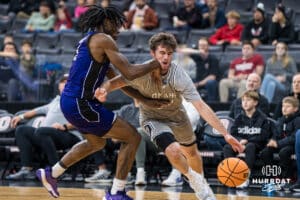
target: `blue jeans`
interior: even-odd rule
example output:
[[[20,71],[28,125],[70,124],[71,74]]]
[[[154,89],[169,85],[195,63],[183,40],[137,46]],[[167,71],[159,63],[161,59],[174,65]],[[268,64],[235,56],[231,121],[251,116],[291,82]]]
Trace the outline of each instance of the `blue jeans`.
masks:
[[[213,137],[208,135],[204,135],[204,140],[209,150],[219,150],[223,151],[223,148],[226,143],[225,139],[222,137]]]
[[[284,93],[286,90],[285,86],[276,79],[275,76],[274,76],[270,74],[266,74],[264,77],[260,91],[261,94],[265,96],[268,100],[269,103],[272,103],[274,97],[275,91],[278,92],[280,93],[278,94],[284,94]]]
[[[296,156],[297,170],[297,182],[300,183],[300,131],[299,129],[296,133],[295,151]]]
[[[206,91],[207,89],[207,100],[210,101],[217,101],[218,99],[218,84],[217,80],[211,80],[207,81],[207,82],[205,86]]]

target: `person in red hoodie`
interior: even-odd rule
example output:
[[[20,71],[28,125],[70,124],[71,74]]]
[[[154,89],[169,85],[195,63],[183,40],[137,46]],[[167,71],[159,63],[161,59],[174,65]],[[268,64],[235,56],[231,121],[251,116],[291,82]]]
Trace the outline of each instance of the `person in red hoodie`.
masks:
[[[70,16],[65,11],[67,10],[63,9],[65,8],[59,7],[56,12],[56,21],[54,26],[54,30],[57,31],[63,31],[72,29],[72,22]]]
[[[238,12],[234,11],[229,11],[226,16],[227,20],[227,24],[218,29],[217,29],[216,33],[212,35],[209,39],[209,42],[214,45],[224,45],[228,44],[233,45],[241,45],[241,36],[243,29],[243,25],[239,23],[240,16]]]

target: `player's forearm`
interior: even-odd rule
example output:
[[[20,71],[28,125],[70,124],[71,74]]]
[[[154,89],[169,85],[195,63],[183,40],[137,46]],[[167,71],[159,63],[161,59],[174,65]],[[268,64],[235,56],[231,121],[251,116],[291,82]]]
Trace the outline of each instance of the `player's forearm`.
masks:
[[[197,100],[199,101],[194,101],[192,102],[195,107],[199,113],[202,118],[215,129],[224,136],[228,134],[227,130],[215,114],[213,110],[205,103],[201,100]]]
[[[113,91],[126,86],[127,85],[124,79],[121,75],[119,75],[114,78],[109,80],[104,83],[103,83],[101,87],[107,89],[105,90],[109,93]]]
[[[146,74],[150,72],[155,69],[160,67],[160,65],[157,61],[153,60],[151,60],[151,61],[144,64],[136,64],[129,67],[127,76],[124,75],[126,79],[131,80],[133,80]]]
[[[123,87],[122,90],[124,93],[132,98],[139,100],[141,102],[143,102],[145,99],[145,97],[137,90],[131,87]]]

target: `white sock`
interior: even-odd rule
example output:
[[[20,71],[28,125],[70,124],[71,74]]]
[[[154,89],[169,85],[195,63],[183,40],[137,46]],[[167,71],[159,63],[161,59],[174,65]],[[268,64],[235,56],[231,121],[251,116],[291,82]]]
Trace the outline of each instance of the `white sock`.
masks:
[[[142,172],[146,171],[143,169],[145,168],[137,168],[137,173]]]
[[[52,168],[52,177],[55,178],[56,178],[63,174],[66,170],[65,168],[61,166],[59,162],[57,162]]]
[[[126,180],[122,180],[115,178],[114,177],[113,184],[111,190],[111,194],[114,195],[118,192],[116,191],[123,191],[125,187],[126,183]]]
[[[196,172],[191,168],[189,166],[188,171],[185,175],[189,180],[195,177],[197,174],[202,176],[202,175]]]

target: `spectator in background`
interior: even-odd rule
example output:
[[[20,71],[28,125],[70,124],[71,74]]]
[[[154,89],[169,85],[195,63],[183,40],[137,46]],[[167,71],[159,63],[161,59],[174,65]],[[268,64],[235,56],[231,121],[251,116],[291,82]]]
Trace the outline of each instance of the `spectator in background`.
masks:
[[[219,64],[218,60],[213,54],[209,53],[209,43],[207,38],[200,38],[198,42],[198,50],[185,48],[187,49],[181,49],[180,51],[184,53],[191,53],[191,57],[194,61],[196,64],[196,78],[192,80],[194,80],[195,87],[199,90],[198,91],[202,89],[206,89],[207,93],[207,101],[217,101],[218,99],[218,80],[221,76],[219,68]]]
[[[292,89],[291,93],[290,93],[286,96],[292,96],[296,98],[300,101],[300,73],[298,73],[293,76],[292,85]],[[274,117],[272,118],[277,119],[282,116],[282,105],[280,102],[276,107],[274,113]]]
[[[201,8],[196,5],[195,0],[184,0],[184,6],[177,9],[172,19],[173,19],[173,28],[177,29],[178,30],[189,30],[193,28],[194,29],[199,29],[203,27],[203,19],[202,15]]]
[[[101,6],[104,8],[110,6],[111,2],[111,0],[102,0],[101,2]]]
[[[132,10],[129,11],[127,15],[127,19],[126,28],[128,29],[137,31],[142,30],[151,30],[158,27],[159,23],[158,21],[158,17],[155,11],[146,4],[146,0],[135,0],[136,8]]]
[[[248,75],[254,72],[261,76],[263,75],[264,67],[264,62],[263,57],[259,54],[257,54],[253,51],[255,51],[253,44],[251,42],[245,41],[242,46],[242,57],[235,58],[231,63],[227,78],[221,79],[220,83],[219,84],[219,91],[220,101],[223,102],[228,102],[229,94],[229,90],[230,88],[234,88],[238,89],[238,97],[240,97],[242,93],[246,90],[245,86]]]
[[[299,105],[299,101],[294,97],[285,97],[282,102],[282,112],[283,116],[276,121],[276,126],[273,133],[272,137],[267,144],[265,148],[261,151],[260,156],[266,165],[273,164],[273,154],[278,152],[280,160],[278,162],[282,168],[282,178],[292,178],[292,163],[291,156],[295,151],[295,135],[296,131],[300,129]]]
[[[56,11],[56,21],[54,27],[54,31],[58,32],[61,31],[71,31],[72,29],[72,21],[69,14],[68,15],[67,10],[61,7],[59,7]]]
[[[21,70],[25,73],[30,77],[33,78],[35,68],[36,60],[35,56],[34,56],[32,48],[32,44],[30,41],[26,40],[25,39],[22,43],[21,49],[20,62],[21,63],[20,70]]]
[[[265,11],[264,4],[262,3],[258,3],[255,9],[254,8],[253,18],[245,27],[243,31],[242,37],[242,41],[251,41],[255,47],[256,47],[261,44],[267,44],[268,42],[269,36],[269,28],[268,30],[269,23],[267,19],[265,17]]]
[[[6,33],[3,39],[3,44],[1,44],[1,51],[3,51],[4,47],[5,44],[8,43],[14,43],[14,41],[13,34],[9,33]]]
[[[30,17],[25,27],[25,31],[28,32],[46,32],[51,31],[54,29],[55,17],[51,10],[50,4],[46,1],[42,1],[40,4],[39,8],[39,12],[33,12]]]
[[[295,35],[294,26],[293,24],[287,15],[286,8],[282,4],[278,4],[275,10],[274,14],[272,18],[272,24],[271,22],[269,33],[272,44],[272,45],[276,45],[278,41],[279,42],[292,43],[294,40]]]
[[[35,149],[35,153],[39,151],[45,153],[48,159],[49,164],[55,164],[59,158],[56,150],[65,150],[71,147],[82,139],[81,135],[65,118],[60,108],[60,96],[57,96],[48,104],[34,109],[26,112],[23,114],[16,116],[12,119],[12,127],[16,127],[18,123],[25,119],[27,120],[39,115],[45,115],[45,118],[38,129],[31,126],[26,125],[18,126],[15,133],[16,137],[16,143],[20,150],[20,155],[22,167],[17,173],[8,175],[5,179],[16,180],[24,179],[31,175],[32,177],[33,163],[33,155],[34,157],[33,149]],[[61,93],[67,80],[67,75],[61,78],[58,88],[59,87],[60,94]]]
[[[15,43],[8,42],[4,44],[3,51],[0,51],[0,88],[3,93],[5,93],[9,102],[14,101],[20,100],[21,98],[21,94],[20,85],[18,79],[17,70],[18,72],[19,53],[15,44]]]
[[[173,60],[177,65],[182,66],[183,69],[184,67],[185,72],[190,76],[192,80],[195,80],[196,76],[196,64],[192,58],[191,59],[190,55],[184,52],[185,50],[190,48],[186,48],[186,45],[178,45],[178,47],[174,55]]]
[[[28,19],[30,17],[31,13],[37,11],[39,6],[39,2],[41,1],[31,0],[11,0],[9,1],[9,5],[8,12],[10,16],[11,14],[11,13],[17,17],[18,18]]]
[[[74,10],[74,17],[78,19],[81,15],[87,11],[88,9],[88,8],[84,6],[86,5],[85,2],[86,4],[85,0],[77,0],[77,4]]]
[[[246,83],[246,91],[254,91],[258,92],[261,84],[261,78],[258,74],[254,73],[252,73],[248,75]],[[240,114],[242,113],[242,100],[240,96],[239,98],[238,98],[232,102],[230,109],[229,117],[233,118],[234,119]],[[258,93],[259,97],[257,108],[258,109],[268,116],[269,114],[269,110],[270,106],[266,97],[259,93]]]
[[[270,59],[269,58],[266,64],[265,74],[260,92],[267,97],[269,103],[278,103],[288,92],[291,86],[292,79],[293,75],[297,73],[297,69],[296,64],[293,58],[288,55],[288,45],[283,42],[279,42],[276,44],[275,51]]]
[[[208,11],[203,14],[204,22],[204,27],[207,28],[213,28],[217,29],[225,25],[226,23],[226,19],[224,11],[220,8],[218,6],[218,0],[207,0],[207,5]]]
[[[231,135],[235,137],[245,148],[244,152],[245,154],[245,160],[251,172],[253,168],[256,160],[256,155],[265,145],[269,136],[270,124],[268,121],[267,116],[257,109],[256,108],[258,104],[259,100],[259,94],[254,91],[247,91],[243,93],[242,98],[242,104],[243,112],[236,117],[230,131]],[[224,158],[233,157],[237,156],[237,152],[233,151],[232,147],[226,143],[223,150],[224,152]],[[244,184],[239,187],[247,187],[249,183],[249,178],[248,181]]]
[[[243,29],[243,25],[239,23],[240,15],[238,12],[234,11],[231,11],[226,14],[227,22],[227,24],[217,29],[216,33],[211,36],[210,35],[209,41],[211,44],[216,45],[223,45],[225,46],[229,44],[232,45],[241,45],[241,37]]]

